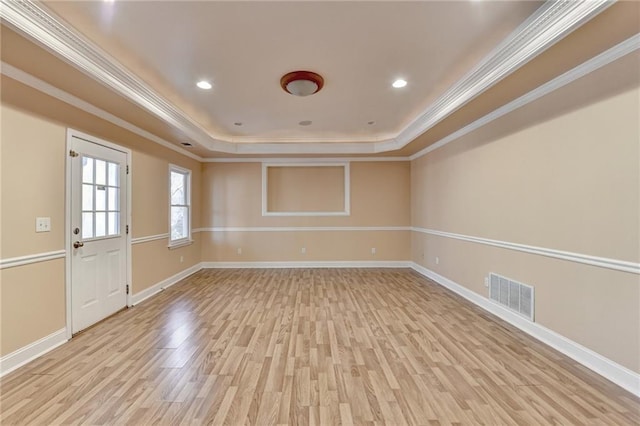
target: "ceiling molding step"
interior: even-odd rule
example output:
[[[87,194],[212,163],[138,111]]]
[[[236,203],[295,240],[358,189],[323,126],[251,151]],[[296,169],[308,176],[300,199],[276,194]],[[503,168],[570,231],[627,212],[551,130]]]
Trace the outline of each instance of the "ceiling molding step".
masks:
[[[349,163],[354,162],[404,162],[411,161],[409,157],[399,157],[314,157],[310,158],[282,157],[278,158],[270,157],[256,157],[220,158],[206,158],[201,162],[208,163],[260,163],[279,164],[298,163],[311,164],[322,163],[345,162]]]
[[[223,140],[218,140],[195,121],[172,104],[106,52],[64,22],[39,2],[30,0],[9,1],[3,0],[0,9],[0,18],[7,24],[41,45],[76,68],[120,95],[188,135],[192,140],[208,148],[222,148],[227,152],[233,152],[233,144]]]
[[[448,144],[473,131],[488,124],[501,117],[581,78],[635,51],[640,49],[640,34],[637,34],[618,44],[604,52],[575,67],[561,75],[534,89],[465,126],[410,156],[409,160],[414,160]]]
[[[70,105],[122,128],[174,151],[193,159],[202,162],[203,158],[155,135],[98,107],[52,85],[9,64],[0,61],[0,74],[4,75],[25,85]]]
[[[235,154],[358,154],[387,152],[402,148],[450,114],[486,90],[615,2],[611,0],[572,1],[566,0],[547,2],[541,7],[464,77],[454,85],[406,128],[395,137],[384,141],[355,142],[342,139],[324,143],[292,143],[287,139],[271,138],[267,141],[251,143],[234,143],[232,136],[214,135],[163,97],[107,53],[76,31],[38,2],[30,0],[2,1],[0,16],[3,21],[35,41],[97,81],[181,131],[196,143],[212,151]]]
[[[616,0],[596,0],[584,1],[562,0],[560,1],[548,1],[524,22],[467,74],[431,105],[427,110],[396,136],[397,145],[395,149],[402,148],[452,113],[521,67],[586,22],[613,4]]]

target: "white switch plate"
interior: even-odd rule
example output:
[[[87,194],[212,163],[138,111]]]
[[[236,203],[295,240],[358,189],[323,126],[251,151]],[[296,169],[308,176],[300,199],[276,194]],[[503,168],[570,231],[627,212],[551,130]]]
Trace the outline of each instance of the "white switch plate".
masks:
[[[301,248],[301,254],[306,254],[306,248],[302,247],[304,248]]]
[[[376,248],[371,248],[371,254],[374,255],[376,254]]]
[[[50,232],[51,230],[51,221],[50,217],[36,217],[36,232]]]
[[[237,248],[237,254],[240,255],[242,254],[242,248]]]
[[[435,257],[435,263],[438,264],[439,264],[439,257]]]

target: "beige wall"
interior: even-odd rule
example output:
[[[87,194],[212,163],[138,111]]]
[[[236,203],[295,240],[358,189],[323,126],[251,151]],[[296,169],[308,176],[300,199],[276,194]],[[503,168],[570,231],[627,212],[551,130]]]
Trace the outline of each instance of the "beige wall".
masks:
[[[351,162],[350,169],[351,214],[347,216],[323,216],[263,217],[261,211],[261,163],[208,163],[203,165],[203,227],[407,227],[410,222],[410,170],[408,162]],[[204,232],[202,236],[202,261],[339,261],[362,260],[405,260],[409,258],[410,237],[408,231],[298,231],[270,232]],[[376,248],[376,254],[372,255],[371,248]],[[306,248],[306,254],[301,253],[302,248]],[[238,255],[237,248],[243,249]]]
[[[192,219],[194,228],[200,227],[200,163],[138,136],[3,77],[2,90],[0,149],[0,200],[2,204],[0,223],[1,232],[0,257],[4,259],[65,249],[65,184],[66,128],[70,127],[132,149],[132,218],[131,229],[133,238],[168,233],[168,166],[172,163],[192,170]],[[0,357],[65,327],[65,285],[64,258],[32,264],[2,269],[0,273]],[[132,245],[132,289],[134,294],[200,262],[200,242],[196,233],[194,245],[168,250],[166,239]],[[51,217],[52,232],[35,234],[35,219],[39,216]]]
[[[261,163],[208,163],[202,164],[3,77],[0,144],[1,259],[64,249],[64,193],[65,129],[71,127],[132,149],[132,234],[134,238],[168,233],[168,163],[193,170],[192,227],[420,227],[636,262],[640,261],[640,164],[638,117],[640,113],[637,55],[610,66],[608,77],[596,72],[413,162],[351,162],[351,215],[342,217],[263,217],[261,213]],[[536,322],[640,373],[640,284],[637,275],[414,232],[344,230],[340,231],[196,232],[193,245],[168,251],[165,239],[132,245],[134,294],[200,262],[412,260],[486,297],[483,280],[490,271],[536,286]],[[0,270],[0,357],[65,327],[64,260],[59,259]],[[35,216],[52,217],[51,233],[34,233]]]
[[[637,57],[630,57],[610,67],[606,74],[594,73],[489,125],[412,162],[412,226],[635,262],[640,260],[640,163],[639,140],[640,95]],[[638,275],[415,232],[412,237],[412,260],[482,295],[489,296],[484,279],[491,271],[534,286],[536,293],[536,322],[636,372],[640,372],[640,283]]]
[[[266,190],[267,205],[265,209],[269,212],[346,212],[345,197],[346,168],[342,166],[316,166],[310,165],[305,167],[293,166],[278,166],[266,166],[267,185]]]

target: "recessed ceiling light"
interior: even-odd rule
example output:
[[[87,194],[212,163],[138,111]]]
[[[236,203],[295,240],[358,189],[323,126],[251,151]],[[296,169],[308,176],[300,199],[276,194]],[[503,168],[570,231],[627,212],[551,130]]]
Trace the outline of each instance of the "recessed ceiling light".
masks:
[[[241,126],[244,124],[241,122],[234,122],[234,125],[237,126]]]
[[[297,123],[301,126],[308,126],[312,124],[312,121],[310,120],[304,120]]]
[[[203,80],[196,83],[197,87],[204,90],[208,90],[212,88],[212,84],[210,82]]]
[[[407,85],[407,81],[403,79],[396,79],[392,84],[393,87],[396,88],[402,88],[406,86]]]

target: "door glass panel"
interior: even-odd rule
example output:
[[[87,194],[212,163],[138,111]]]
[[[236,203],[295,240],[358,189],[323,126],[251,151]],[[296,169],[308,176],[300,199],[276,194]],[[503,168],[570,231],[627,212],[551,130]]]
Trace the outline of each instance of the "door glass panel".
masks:
[[[83,166],[82,173],[83,177],[82,181],[85,183],[93,183],[94,179],[93,180],[94,176],[93,171],[94,162],[93,158],[85,157],[83,157],[82,160]]]
[[[98,237],[104,237],[106,234],[106,213],[104,212],[96,212],[95,215],[96,220],[95,225],[95,236]]]
[[[118,211],[119,209],[119,188],[109,187],[108,190],[108,210],[111,211]]]
[[[94,186],[90,184],[82,184],[82,211],[89,211],[93,210],[93,192]]]
[[[119,232],[119,213],[117,212],[109,212],[108,215],[108,235],[113,236],[113,235],[117,235]]]
[[[81,197],[82,215],[82,239],[88,239],[120,235],[120,194],[119,181],[120,165],[116,163],[89,157],[83,157],[83,180]]]
[[[95,162],[95,183],[101,185],[106,185],[106,163],[105,161],[96,159]]]
[[[93,212],[82,212],[82,239],[91,238],[94,236],[93,227]]]
[[[119,166],[118,164],[109,162],[108,165],[108,185],[114,187],[118,187],[119,185]]]
[[[95,192],[96,199],[95,210],[98,211],[103,211],[107,210],[106,205],[107,191],[106,187],[101,185],[97,185],[96,188],[96,194]]]

